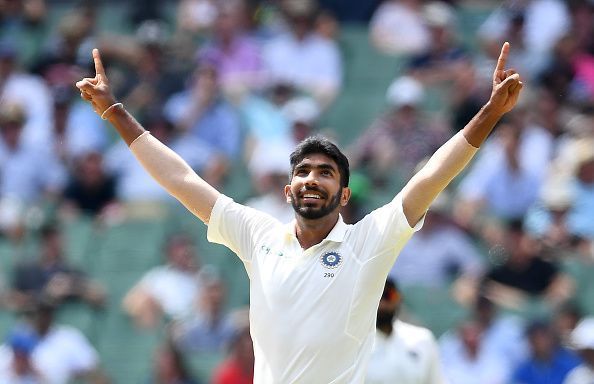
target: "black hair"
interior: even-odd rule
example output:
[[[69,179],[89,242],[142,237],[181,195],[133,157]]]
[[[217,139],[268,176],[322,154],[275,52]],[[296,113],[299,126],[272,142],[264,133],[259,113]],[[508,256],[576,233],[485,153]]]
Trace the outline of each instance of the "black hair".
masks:
[[[348,187],[350,175],[349,163],[347,158],[333,142],[322,136],[316,135],[304,139],[295,149],[290,156],[291,178],[295,169],[295,168],[307,155],[314,154],[322,154],[332,159],[337,164],[339,173],[341,177],[341,185],[343,188]]]

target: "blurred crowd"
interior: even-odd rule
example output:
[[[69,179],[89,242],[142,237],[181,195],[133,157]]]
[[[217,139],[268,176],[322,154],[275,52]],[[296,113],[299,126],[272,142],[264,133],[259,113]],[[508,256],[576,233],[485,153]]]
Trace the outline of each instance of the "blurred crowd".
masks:
[[[508,66],[517,69],[526,84],[518,107],[504,117],[468,169],[436,202],[428,213],[422,230],[405,246],[391,273],[403,292],[441,292],[466,313],[438,338],[443,372],[451,384],[586,384],[594,381],[594,287],[591,283],[594,271],[594,2],[590,0],[553,0],[457,1],[385,0],[377,3],[367,24],[368,42],[382,56],[397,58],[403,65],[393,69],[393,81],[385,86],[385,106],[355,137],[344,137],[339,126],[325,126],[324,116],[335,109],[348,81],[340,33],[359,1],[347,2],[340,7],[328,0],[229,0],[129,1],[120,31],[101,27],[99,1],[72,1],[57,14],[52,0],[0,0],[0,242],[16,250],[33,235],[39,241],[34,256],[0,263],[0,310],[20,315],[10,329],[0,329],[0,383],[65,383],[78,376],[97,383],[110,382],[114,374],[82,331],[55,322],[54,312],[67,302],[78,302],[94,311],[122,310],[138,329],[167,328],[154,357],[152,371],[139,381],[163,384],[200,383],[210,379],[193,375],[185,362],[209,354],[220,356],[212,375],[213,384],[252,383],[253,353],[245,308],[229,308],[226,302],[228,280],[215,268],[200,261],[196,244],[184,233],[173,233],[163,246],[162,263],[149,270],[121,298],[109,296],[109,282],[93,278],[83,265],[73,265],[65,252],[63,226],[86,216],[103,228],[132,219],[150,219],[157,210],[176,203],[145,173],[124,144],[77,94],[74,82],[94,72],[90,49],[99,48],[117,99],[156,137],[172,148],[212,185],[288,223],[294,215],[284,198],[282,189],[288,179],[288,156],[297,142],[317,132],[335,138],[348,154],[357,184],[353,204],[343,213],[346,222],[358,221],[373,204],[372,194],[394,195],[433,152],[473,117],[490,95],[492,71],[503,41],[512,43]],[[462,34],[461,16],[469,6],[488,11],[471,37]],[[241,192],[226,190],[239,168],[247,176]],[[405,304],[400,316],[421,324],[425,318]]]

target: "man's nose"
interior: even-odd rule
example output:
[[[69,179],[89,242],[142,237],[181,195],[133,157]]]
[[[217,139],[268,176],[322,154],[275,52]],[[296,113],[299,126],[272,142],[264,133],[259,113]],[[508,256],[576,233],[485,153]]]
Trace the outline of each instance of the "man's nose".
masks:
[[[315,172],[309,172],[304,182],[307,185],[316,185],[318,184],[318,180],[317,175]]]

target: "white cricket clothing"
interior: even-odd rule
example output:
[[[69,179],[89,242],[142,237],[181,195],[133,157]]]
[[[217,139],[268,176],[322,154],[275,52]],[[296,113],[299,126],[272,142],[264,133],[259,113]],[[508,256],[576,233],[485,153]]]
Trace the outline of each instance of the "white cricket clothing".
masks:
[[[392,335],[387,336],[381,332],[376,332],[375,343],[367,371],[366,384],[442,384],[446,382],[441,369],[438,346],[434,336],[428,329],[416,326],[397,320],[394,324]]]
[[[354,225],[347,225],[340,218],[334,228],[322,242],[306,250],[302,249],[295,235],[295,222],[285,226],[269,215],[233,202],[230,198],[221,195],[213,207],[208,229],[208,240],[225,245],[237,254],[243,262],[250,279],[250,329],[254,344],[255,358],[254,382],[260,384],[292,384],[363,383],[368,359],[374,343],[376,312],[387,275],[403,245],[422,224],[422,219],[414,229],[410,227],[404,214],[400,195],[384,206],[374,211]]]

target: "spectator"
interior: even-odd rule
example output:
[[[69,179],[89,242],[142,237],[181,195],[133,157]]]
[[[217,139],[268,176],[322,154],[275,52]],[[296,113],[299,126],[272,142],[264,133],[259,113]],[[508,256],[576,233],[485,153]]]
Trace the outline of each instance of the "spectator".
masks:
[[[456,348],[441,349],[442,362],[447,380],[452,383],[459,384],[505,384],[509,378],[511,369],[506,360],[496,353],[491,350],[484,347],[479,324],[473,321],[466,321],[458,327],[457,333],[454,337],[457,339]]]
[[[432,333],[427,329],[403,322],[398,318],[402,301],[401,293],[393,280],[388,278],[379,304],[376,325],[377,330],[374,347],[368,367],[365,383],[372,384],[445,384],[440,362],[438,345]]]
[[[263,56],[265,68],[269,75],[269,82],[273,84],[284,83],[295,86],[298,90],[312,95],[322,107],[326,107],[330,105],[340,90],[342,81],[342,63],[338,47],[334,41],[321,37],[314,30],[317,5],[315,0],[285,0],[280,3],[290,27],[290,31],[274,38],[264,46]]]
[[[187,314],[190,310],[198,295],[200,282],[199,275],[199,261],[192,243],[188,237],[178,234],[169,238],[165,248],[165,264],[153,268],[146,273],[141,279],[125,296],[123,300],[123,306],[128,315],[131,316],[136,325],[146,328],[155,327],[161,320],[163,315],[170,320],[182,317]]]
[[[84,155],[76,162],[74,172],[64,192],[63,210],[67,212],[76,214],[80,213],[95,217],[105,214],[108,208],[114,205],[116,200],[115,185],[115,179],[110,175],[106,173],[103,164],[103,157],[101,153],[97,152],[91,152]]]
[[[400,54],[407,55],[416,54],[427,49],[430,43],[430,34],[424,20],[422,12],[422,1],[418,0],[385,0],[380,5],[375,12],[370,22],[370,37],[372,42],[377,49],[383,53],[395,55]]]
[[[556,43],[569,29],[570,21],[567,6],[562,0],[540,0],[516,1],[510,0],[504,2],[502,6],[495,9],[480,28],[478,33],[479,37],[487,47],[487,50],[493,52],[498,44],[515,34],[519,39],[517,46],[524,47],[531,60],[529,70],[526,76],[535,75],[542,66],[551,50]],[[548,27],[543,29],[543,24]]]
[[[222,1],[218,6],[218,11],[214,26],[213,36],[199,51],[199,61],[210,60],[217,63],[221,85],[224,93],[228,95],[235,95],[247,91],[259,89],[262,85],[263,79],[263,69],[260,48],[256,41],[251,38],[243,28],[242,21],[246,6],[243,0]]]
[[[76,379],[84,379],[91,383],[103,383],[104,376],[100,369],[98,356],[96,351],[86,338],[78,329],[63,325],[59,325],[54,322],[55,307],[51,302],[44,299],[34,305],[33,316],[30,327],[26,324],[17,328],[17,332],[31,332],[37,341],[31,355],[33,366],[46,381],[43,383],[56,384],[64,384]]]
[[[216,177],[208,181],[217,185],[221,184],[232,160],[237,158],[240,152],[242,142],[240,121],[238,112],[222,97],[218,70],[216,64],[211,61],[203,60],[193,74],[188,89],[172,96],[167,102],[164,108],[165,117],[181,131],[183,136],[198,142],[212,153],[211,161],[216,162],[218,170]]]
[[[214,371],[212,384],[252,384],[254,372],[254,354],[252,341],[249,329],[249,324],[247,318],[247,313],[239,312],[235,314],[241,317],[240,323],[236,325],[236,329],[233,336],[230,341],[229,355]]]
[[[572,370],[567,377],[563,384],[582,384],[594,382],[594,318],[589,317],[582,320],[571,334],[571,340],[573,347],[581,356],[583,360],[583,363]]]
[[[17,309],[23,309],[30,306],[41,297],[48,297],[57,304],[70,300],[81,300],[95,307],[103,306],[106,296],[105,289],[101,284],[89,278],[81,271],[72,266],[67,262],[64,254],[62,234],[57,226],[48,225],[41,230],[41,247],[39,258],[31,263],[24,263],[17,265],[14,271],[10,305]]]
[[[40,202],[44,197],[50,200],[61,191],[65,178],[65,171],[52,152],[48,150],[51,146],[43,146],[27,143],[22,134],[28,120],[22,105],[3,102],[0,105],[0,233],[6,233],[18,237],[23,231],[23,218],[27,208]]]
[[[482,257],[469,236],[449,219],[449,203],[446,194],[442,192],[426,215],[423,229],[407,243],[401,252],[390,274],[398,280],[401,285],[413,286],[417,285],[440,288],[445,288],[459,279],[464,280],[478,281],[482,275],[484,269]],[[420,256],[424,259],[423,263],[418,262]]]
[[[498,304],[506,307],[519,309],[530,299],[539,299],[554,307],[559,305],[571,296],[574,290],[575,283],[570,277],[562,273],[555,261],[546,260],[541,254],[541,249],[538,243],[528,234],[523,231],[521,220],[510,223],[506,236],[505,255],[501,255],[504,263],[493,268],[486,274],[484,283],[487,294]],[[497,264],[502,260],[495,260]]]
[[[530,206],[537,200],[538,194],[544,175],[540,166],[533,166],[535,148],[529,145],[530,139],[530,132],[524,128],[520,115],[512,115],[509,119],[502,120],[494,138],[485,146],[485,150],[474,164],[459,185],[458,200],[454,209],[457,221],[465,228],[471,229],[475,226],[477,216],[507,220],[521,219],[527,212]]]
[[[37,342],[37,337],[32,332],[24,330],[18,330],[10,333],[7,342],[0,346],[0,383],[13,384],[42,384],[46,383],[45,378],[36,369],[32,360],[32,354]]]
[[[524,331],[524,322],[522,318],[508,314],[502,313],[494,303],[485,296],[479,295],[472,304],[470,316],[473,322],[479,327],[481,344],[481,353],[488,355],[504,363],[507,368],[512,369],[522,361],[526,359],[528,355],[528,344],[525,338]],[[454,355],[458,354],[463,348],[463,343],[459,336],[456,332],[448,331],[440,339],[440,348],[443,356]]]
[[[256,189],[256,195],[248,199],[245,203],[248,206],[269,214],[284,223],[290,223],[294,218],[294,212],[291,206],[286,200],[286,196],[282,192],[288,181],[288,176],[290,171],[286,163],[286,152],[275,155],[276,150],[270,149],[266,154],[266,161],[254,162],[259,165],[253,169],[258,171],[252,175],[253,183]],[[256,151],[257,158],[262,156],[265,152],[260,151]]]
[[[408,179],[417,165],[439,147],[448,137],[448,130],[429,122],[420,109],[424,98],[424,88],[416,79],[406,76],[395,80],[388,89],[386,96],[389,107],[388,111],[375,120],[364,132],[351,149],[350,159],[355,166],[363,167],[371,172],[376,184],[383,184],[388,174],[398,173],[400,178]]]
[[[12,41],[0,41],[0,94],[1,104],[17,104],[21,106],[25,115],[22,128],[22,142],[27,145],[47,146],[51,143],[52,135],[51,122],[53,121],[52,110],[53,102],[51,93],[48,87],[41,78],[18,70],[17,65],[17,48]]]
[[[452,7],[442,1],[433,1],[424,5],[423,16],[430,33],[429,46],[423,51],[411,58],[408,68],[408,74],[420,81],[423,85],[432,87],[439,86],[455,89],[458,81],[464,83],[464,78],[471,69],[471,64],[466,52],[457,41],[455,36],[456,16]],[[443,103],[447,104],[448,100],[444,98]]]
[[[198,384],[199,382],[193,378],[184,361],[184,357],[177,347],[168,341],[157,349],[154,357],[152,378],[147,381],[147,384]]]
[[[528,326],[526,333],[530,344],[531,354],[529,358],[519,364],[513,375],[512,383],[525,384],[563,384],[564,380],[568,373],[579,364],[579,358],[572,352],[559,345],[558,335],[555,334],[553,329],[548,323],[537,320]]]
[[[183,351],[193,353],[221,353],[228,344],[234,332],[234,326],[233,317],[229,315],[224,306],[225,298],[225,287],[223,281],[218,274],[210,268],[204,268],[201,274],[201,290],[195,301],[192,314],[175,322],[172,327],[174,341]]]

